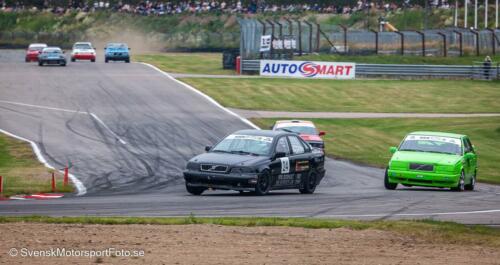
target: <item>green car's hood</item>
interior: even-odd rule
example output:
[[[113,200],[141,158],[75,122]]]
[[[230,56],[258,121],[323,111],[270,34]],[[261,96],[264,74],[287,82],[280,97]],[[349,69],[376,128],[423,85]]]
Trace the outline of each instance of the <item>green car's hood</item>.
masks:
[[[427,164],[451,165],[455,165],[457,163],[462,160],[462,156],[449,154],[432,153],[424,152],[402,151],[397,151],[393,156],[391,160],[392,161],[407,162],[411,162]]]

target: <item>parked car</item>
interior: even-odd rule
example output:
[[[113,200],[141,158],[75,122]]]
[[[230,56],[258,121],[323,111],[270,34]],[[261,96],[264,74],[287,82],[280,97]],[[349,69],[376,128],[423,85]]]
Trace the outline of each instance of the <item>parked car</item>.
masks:
[[[131,62],[130,61],[130,56],[129,51],[130,49],[126,43],[108,43],[105,47],[104,49],[105,53],[105,63],[108,63],[108,61],[124,61],[127,63]]]
[[[91,62],[95,62],[96,58],[96,51],[95,49],[90,42],[76,42],[73,46],[71,56],[71,61],[74,62],[77,60],[90,60]]]
[[[32,45],[31,43],[26,51],[25,58],[25,62],[27,62],[38,61],[38,57],[42,50],[47,47],[47,44],[41,43],[33,43]]]
[[[41,53],[38,57],[38,62],[39,66],[42,66],[46,64],[53,65],[67,66],[66,65],[67,61],[63,51],[58,47],[48,47],[43,49]]]
[[[402,184],[406,186],[422,186],[446,188],[450,188],[456,191],[473,190],[475,186],[477,173],[477,158],[476,151],[468,136],[459,134],[435,132],[414,132],[407,135],[398,147],[391,147],[390,150],[393,154],[385,173],[384,184],[386,189],[395,190],[398,184]]]

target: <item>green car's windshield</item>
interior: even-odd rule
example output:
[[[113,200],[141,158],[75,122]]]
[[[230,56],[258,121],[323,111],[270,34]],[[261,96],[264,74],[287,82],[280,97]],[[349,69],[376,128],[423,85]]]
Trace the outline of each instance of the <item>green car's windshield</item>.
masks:
[[[423,152],[440,153],[458,155],[462,155],[462,143],[460,139],[456,138],[436,136],[418,135],[408,135],[399,147],[399,151],[410,151]]]
[[[237,135],[233,134],[228,136],[214,147],[210,152],[219,152],[239,154],[248,155],[265,155],[269,154],[273,139],[272,137],[259,136],[251,135]]]
[[[318,135],[318,133],[314,127],[308,126],[288,126],[284,127],[280,127],[276,129],[279,130],[284,130],[290,132],[301,134],[316,135]]]

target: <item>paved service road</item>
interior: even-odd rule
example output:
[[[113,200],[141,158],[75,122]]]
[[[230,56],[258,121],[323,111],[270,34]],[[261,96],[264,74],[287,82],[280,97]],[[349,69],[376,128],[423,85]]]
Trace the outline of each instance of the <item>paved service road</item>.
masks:
[[[51,165],[61,168],[69,163],[72,172],[86,187],[87,195],[47,201],[0,201],[0,215],[39,215],[70,216],[74,215],[181,216],[192,214],[203,216],[299,216],[372,219],[430,218],[468,223],[500,224],[500,187],[480,184],[477,191],[458,193],[441,190],[412,188],[387,191],[382,186],[383,170],[360,166],[341,161],[327,160],[327,175],[314,195],[301,195],[296,191],[273,192],[268,196],[260,197],[222,191],[207,192],[201,197],[188,195],[184,189],[181,172],[188,158],[203,151],[205,145],[210,145],[227,134],[250,126],[217,106],[205,98],[150,67],[141,64],[76,62],[64,67],[40,67],[22,62],[22,52],[0,51],[0,128],[9,132],[36,142],[44,156]]]

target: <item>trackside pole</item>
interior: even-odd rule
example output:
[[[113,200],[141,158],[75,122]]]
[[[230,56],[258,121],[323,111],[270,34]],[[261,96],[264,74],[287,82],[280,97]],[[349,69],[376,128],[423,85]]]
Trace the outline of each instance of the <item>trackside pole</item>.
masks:
[[[68,175],[69,175],[68,169],[67,166],[64,170],[64,173],[63,186],[67,186],[69,181]]]
[[[51,182],[52,192],[55,192],[56,190],[55,175],[56,174],[52,173],[52,178]]]

